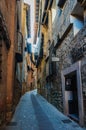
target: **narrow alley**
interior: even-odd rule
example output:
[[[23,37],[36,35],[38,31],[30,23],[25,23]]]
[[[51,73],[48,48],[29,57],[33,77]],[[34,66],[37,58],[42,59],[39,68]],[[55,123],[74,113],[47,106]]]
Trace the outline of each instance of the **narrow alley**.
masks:
[[[83,130],[79,125],[67,117],[65,116],[54,107],[46,101],[43,97],[38,94],[36,90],[30,92],[28,92],[21,98],[19,103],[16,109],[15,113],[11,122],[7,125],[6,130]]]
[[[86,0],[0,0],[0,130],[74,130],[86,130]]]

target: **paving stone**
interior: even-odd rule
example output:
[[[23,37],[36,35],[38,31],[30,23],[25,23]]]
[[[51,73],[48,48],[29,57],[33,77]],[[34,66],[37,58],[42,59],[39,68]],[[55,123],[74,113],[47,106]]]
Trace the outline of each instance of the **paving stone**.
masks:
[[[86,129],[82,129],[79,125],[64,115],[60,112],[53,106],[46,101],[43,97],[38,94],[37,93],[35,89],[34,91],[28,92],[23,96],[22,97],[17,107],[13,117],[12,122],[7,125],[5,130],[86,130]]]

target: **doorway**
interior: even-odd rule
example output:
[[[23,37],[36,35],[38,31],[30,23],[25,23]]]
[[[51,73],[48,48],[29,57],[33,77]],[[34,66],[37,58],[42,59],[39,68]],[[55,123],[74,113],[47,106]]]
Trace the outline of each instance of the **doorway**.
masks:
[[[73,119],[78,122],[79,120],[79,114],[78,101],[78,97],[77,82],[77,72],[75,71],[65,76],[65,90],[67,95],[68,105],[68,116],[72,118]]]
[[[84,114],[83,109],[83,102],[82,89],[81,74],[81,61],[77,62],[69,67],[63,70],[62,70],[61,74],[62,82],[62,86],[63,102],[64,110],[64,114],[68,116],[79,123],[82,127],[83,126],[83,122],[84,118],[83,119],[84,115],[83,117]]]

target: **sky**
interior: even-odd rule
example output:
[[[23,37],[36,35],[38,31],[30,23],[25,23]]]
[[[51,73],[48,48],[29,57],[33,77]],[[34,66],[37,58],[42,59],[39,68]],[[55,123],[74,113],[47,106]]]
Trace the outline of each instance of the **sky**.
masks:
[[[34,0],[24,0],[24,2],[30,5],[31,5],[31,14],[30,12],[31,16],[31,39],[30,37],[27,41],[29,42],[27,43],[32,43],[33,45],[32,46],[32,51],[34,54],[35,50],[36,52],[37,44],[33,44],[33,42],[34,38],[33,40],[34,36],[34,17],[35,19],[34,12]]]
[[[34,31],[34,0],[24,0],[24,2],[30,5],[31,5],[31,13],[30,11],[31,18],[31,22],[30,20],[31,24],[31,38],[28,39],[29,44],[30,43],[33,43]]]

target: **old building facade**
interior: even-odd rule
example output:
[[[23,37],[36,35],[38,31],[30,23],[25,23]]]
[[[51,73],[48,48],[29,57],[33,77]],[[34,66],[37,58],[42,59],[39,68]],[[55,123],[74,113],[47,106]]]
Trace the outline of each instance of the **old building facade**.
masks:
[[[21,1],[16,1],[16,21],[15,26],[16,30],[15,39],[15,49],[14,47],[15,55],[15,63],[14,78],[14,82],[13,97],[13,108],[15,108],[18,103],[21,96],[22,90],[22,69],[23,55],[23,35],[21,29],[22,25],[21,27],[21,20],[22,12],[21,7],[22,9],[23,0]]]
[[[35,69],[35,64],[33,59],[33,55],[32,52],[28,52],[27,50],[27,58],[26,56],[27,64],[27,83],[26,88],[27,86],[27,91],[30,91],[34,89],[36,84],[35,83],[35,74],[34,76],[36,69],[35,71],[36,67]]]
[[[73,2],[66,1],[65,0],[63,4],[58,1],[57,3],[58,7],[58,11],[60,8],[60,12],[61,11],[59,16],[57,16],[58,23],[57,24],[57,29],[54,35],[54,33],[53,32],[53,36],[57,35],[57,37],[58,37],[56,42],[54,42],[54,48],[56,55],[59,59],[59,61],[56,66],[57,72],[56,74],[59,79],[57,77],[56,85],[59,89],[57,96],[61,94],[62,95],[62,102],[59,103],[61,107],[61,103],[63,102],[62,106],[64,113],[78,122],[82,125],[84,124],[85,125],[86,115],[85,112],[85,89],[84,90],[85,80],[82,79],[85,78],[85,74],[84,76],[83,71],[85,64],[85,8],[84,8],[86,3],[81,3],[81,4],[77,1],[71,1]],[[55,30],[55,26],[53,29]],[[78,9],[79,11],[76,10]]]
[[[30,33],[30,5],[26,3],[23,2],[22,7],[22,16],[21,23],[22,25],[21,26],[22,28],[21,29],[23,37],[23,56],[22,71],[22,94],[24,94],[27,90],[26,91],[27,81],[27,72],[28,74],[27,67],[27,62],[26,58],[27,54],[27,38],[29,37]]]
[[[36,44],[37,32],[38,26],[38,24],[39,20],[38,22],[39,18],[39,1],[41,0],[34,0],[34,39],[33,44]]]
[[[23,68],[24,58],[25,54],[24,56],[25,42],[26,44],[25,39],[28,33],[26,33],[30,30],[27,31],[27,23],[24,25],[23,21],[25,21],[22,19],[26,19],[26,16],[23,16],[24,13],[22,9],[23,9],[24,2],[23,0],[19,1],[14,0],[11,2],[12,1],[8,1],[4,0],[6,1],[0,1],[0,125],[2,125],[10,121],[15,110],[15,108],[21,96],[22,92],[22,86],[23,79],[22,81],[23,76],[23,74],[25,78],[25,73],[22,72]],[[22,27],[24,26],[24,28]]]
[[[16,7],[16,1],[14,0],[9,2],[7,1],[0,1],[0,124],[1,124],[5,121],[9,121],[11,117],[12,113],[12,105],[13,97],[14,77],[14,73],[15,57],[14,47],[15,43],[15,36],[16,30],[15,26],[16,20],[15,22],[16,16],[15,18],[16,11],[15,13]]]
[[[33,90],[35,85],[34,78],[33,73],[34,75],[34,64],[35,64],[33,59],[32,46],[31,39],[32,35],[31,37],[32,31],[31,33],[32,28],[31,23],[31,12],[32,8],[30,4],[29,6],[27,3],[24,3],[23,10],[23,15],[22,19],[23,23],[22,22],[23,28],[23,35],[25,43],[24,44],[23,49],[24,47],[23,60],[24,58],[23,65],[23,72],[22,70],[23,74],[22,72],[23,76],[23,80],[22,78],[23,82],[23,88],[22,90],[23,94],[28,91],[29,91]]]
[[[39,63],[38,69],[38,77],[44,80],[45,84],[41,83],[40,91],[47,99],[61,111],[65,113],[68,116],[76,121],[82,126],[86,124],[86,95],[85,78],[86,78],[85,74],[86,74],[85,70],[86,64],[85,48],[86,36],[86,9],[85,11],[86,2],[84,1],[72,0],[74,1],[62,0],[58,0],[54,1],[45,1],[42,6],[44,10],[44,12],[42,15],[41,21],[42,23],[41,28],[43,27],[43,28],[47,27],[47,29],[43,33],[42,29],[41,29],[41,33],[45,34],[44,35],[44,39],[48,39],[44,43],[48,48],[46,54],[44,57],[41,61],[42,64],[44,58],[45,66],[46,67],[40,69],[40,65]],[[45,72],[45,76],[41,75],[39,75],[39,73],[43,73]],[[48,35],[45,35],[46,31]],[[47,23],[48,26],[46,26],[46,21]],[[39,82],[39,78],[38,79],[38,83]],[[43,63],[41,66],[42,67]]]
[[[50,22],[50,16],[48,20],[47,14],[46,10],[47,8],[47,7],[49,8],[51,6],[50,4],[50,0],[49,2],[41,0],[39,6],[39,20],[38,35],[38,44],[37,42],[38,46],[37,44],[38,48],[38,53],[37,66],[38,70],[37,68],[38,74],[37,82],[38,88],[38,92],[42,94],[43,95],[47,96],[48,95],[42,93],[46,93],[46,88],[44,87],[46,84],[46,61],[48,52],[47,47],[48,49],[48,41],[51,34],[50,29],[48,26],[48,21],[49,19]],[[48,7],[48,4],[50,6]],[[45,8],[44,6],[45,4]],[[40,24],[41,23],[43,24]]]

